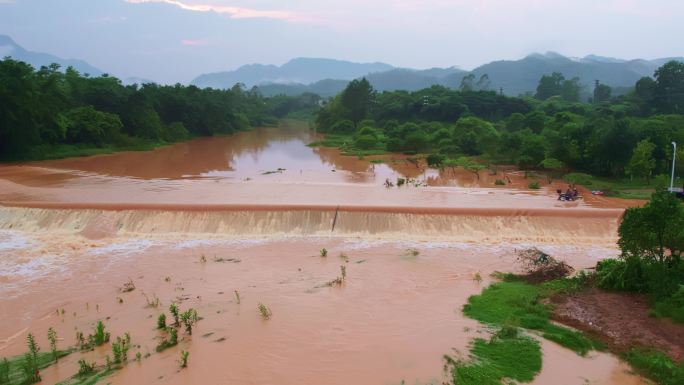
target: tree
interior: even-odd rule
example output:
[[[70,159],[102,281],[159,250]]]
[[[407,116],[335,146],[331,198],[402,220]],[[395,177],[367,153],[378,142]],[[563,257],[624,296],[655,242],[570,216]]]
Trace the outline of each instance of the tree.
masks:
[[[482,74],[476,84],[477,90],[484,91],[485,91],[489,90],[491,82],[489,77],[488,74]]]
[[[367,117],[370,109],[370,105],[374,98],[375,92],[373,88],[366,78],[362,78],[361,80],[356,79],[351,81],[344,90],[341,95],[341,105],[345,110],[350,121],[351,120],[355,128],[357,127],[358,123]]]
[[[645,139],[637,143],[632,156],[626,168],[626,173],[632,177],[640,177],[645,179],[649,179],[653,170],[656,165],[653,156],[653,152],[656,146],[647,139]]]
[[[106,142],[116,138],[120,134],[123,126],[120,119],[117,115],[107,113],[95,110],[92,106],[86,106],[84,107],[78,107],[68,111],[65,115],[68,122],[67,125],[66,135],[67,139],[73,143],[89,143],[99,146],[103,146]]]
[[[656,85],[655,81],[650,77],[643,77],[637,81],[635,87],[635,94],[641,99],[645,102],[650,103],[652,100],[655,93],[655,89]]]
[[[475,76],[473,73],[469,73],[462,78],[459,88],[461,92],[465,92],[472,91],[475,89]]]
[[[561,95],[563,91],[563,82],[565,81],[565,77],[560,73],[554,72],[550,75],[544,75],[540,78],[535,96],[536,99],[545,100],[552,96]]]
[[[580,80],[578,77],[574,77],[568,80],[564,80],[562,83],[561,97],[565,100],[571,102],[579,102],[579,96],[581,88]]]
[[[655,71],[656,82],[654,92],[654,100],[657,109],[664,113],[670,113],[679,114],[684,113],[684,63],[676,61],[669,61]]]
[[[642,208],[630,208],[626,210],[618,231],[620,238],[618,242],[624,257],[634,257],[669,265],[678,264],[681,260],[681,254],[684,249],[684,211],[681,201],[673,194],[663,190],[653,194],[650,201]]]

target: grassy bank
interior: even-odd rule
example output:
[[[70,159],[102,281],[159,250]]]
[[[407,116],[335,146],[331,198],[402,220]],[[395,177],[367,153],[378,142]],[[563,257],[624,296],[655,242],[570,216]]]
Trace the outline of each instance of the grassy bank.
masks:
[[[552,322],[553,308],[546,299],[577,293],[592,286],[590,276],[581,274],[577,277],[553,280],[537,285],[530,284],[522,281],[521,277],[509,273],[496,276],[503,280],[484,289],[481,294],[470,297],[463,310],[464,314],[485,324],[496,330],[490,340],[476,339],[471,345],[470,353],[471,359],[466,361],[445,357],[454,384],[500,384],[503,377],[525,382],[531,381],[541,368],[541,360],[538,368],[535,364],[540,349],[524,339],[529,337],[521,335],[525,330],[572,350],[582,356],[593,350],[603,350],[607,347],[576,330],[570,329]],[[684,363],[677,363],[664,353],[653,349],[633,348],[626,352],[614,351],[639,374],[663,385],[684,384]]]

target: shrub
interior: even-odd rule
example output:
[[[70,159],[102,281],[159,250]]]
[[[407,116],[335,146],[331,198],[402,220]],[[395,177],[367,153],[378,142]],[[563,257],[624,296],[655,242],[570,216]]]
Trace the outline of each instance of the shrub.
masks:
[[[51,326],[48,330],[48,339],[50,346],[52,355],[54,360],[58,360],[57,341],[57,335],[53,328]]]
[[[444,155],[438,154],[431,154],[426,157],[426,160],[429,167],[438,168],[440,168],[443,164],[446,158]]]
[[[189,354],[189,352],[185,351],[181,351],[180,355],[181,355],[179,362],[180,367],[182,368],[186,368],[187,366],[187,362]]]
[[[323,257],[327,257],[328,253],[327,249],[325,248],[324,248],[320,250],[320,256]]]
[[[531,189],[540,189],[541,187],[539,182],[537,181],[533,181],[528,184],[528,188]]]
[[[110,337],[110,333],[105,331],[105,326],[102,321],[98,321],[97,325],[96,323],[95,333],[93,337],[93,342],[95,346],[100,346],[105,343],[109,341]]]
[[[189,309],[180,315],[181,321],[185,327],[186,328],[186,332],[190,335],[192,335],[192,329],[194,325],[195,325],[199,318],[197,312],[193,309]]]
[[[500,179],[496,179],[495,181],[495,185],[502,186],[500,185],[505,185],[505,182],[504,181]]]
[[[93,373],[95,370],[95,363],[89,363],[83,359],[82,359],[78,361],[79,365],[79,368],[78,375],[83,376]]]
[[[357,137],[354,142],[355,147],[362,150],[369,150],[374,148],[378,145],[378,141],[374,136],[368,135],[363,135]]]
[[[169,307],[169,310],[172,315],[174,319],[174,326],[179,326],[179,312],[178,308],[175,304],[171,304]]]
[[[157,322],[157,329],[165,329],[166,327],[166,315],[163,313],[159,315]]]

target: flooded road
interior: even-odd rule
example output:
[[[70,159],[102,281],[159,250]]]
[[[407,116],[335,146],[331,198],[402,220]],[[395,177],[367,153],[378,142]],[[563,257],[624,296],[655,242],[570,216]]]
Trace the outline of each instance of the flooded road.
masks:
[[[525,175],[501,168],[476,174],[460,169],[435,170],[402,154],[360,158],[341,155],[338,150],[306,146],[321,137],[305,128],[287,127],[257,129],[228,137],[203,138],[150,151],[0,166],[0,314],[0,357],[24,353],[26,334],[33,331],[45,352],[47,327],[54,327],[60,336],[59,347],[73,346],[75,330],[89,333],[97,320],[103,320],[114,337],[129,332],[143,361],[130,363],[104,381],[115,384],[355,384],[386,385],[443,383],[443,355],[466,351],[472,338],[489,336],[490,329],[462,315],[462,305],[491,281],[491,272],[516,270],[515,250],[535,246],[579,269],[593,266],[601,259],[617,255],[617,228],[624,207],[640,203],[586,195],[586,200],[563,204],[553,197],[562,184],[542,182],[541,190],[528,190]],[[595,352],[584,358],[551,342],[542,341],[543,368],[534,384],[642,384],[615,356]],[[154,349],[164,335],[155,329],[156,319],[173,302],[183,309],[196,308],[202,318],[192,336],[182,334],[179,346],[158,353]],[[43,372],[44,384],[52,384],[77,373],[79,358],[103,364],[109,346],[90,352],[76,352]],[[190,351],[189,368],[179,372],[176,361],[181,349]],[[262,320],[256,308],[260,302],[271,308],[273,319]],[[384,181],[410,178],[408,185],[385,188]],[[341,265],[346,267],[346,278],[340,287],[327,285],[341,275]],[[125,293],[119,289],[130,279],[136,290]],[[495,186],[495,179],[505,180],[505,186]],[[162,305],[149,305],[157,297]],[[319,256],[324,247],[329,256]]]

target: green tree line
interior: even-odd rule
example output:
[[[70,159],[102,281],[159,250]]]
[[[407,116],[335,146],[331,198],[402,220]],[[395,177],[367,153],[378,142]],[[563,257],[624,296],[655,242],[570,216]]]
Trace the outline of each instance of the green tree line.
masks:
[[[414,92],[398,91],[377,93],[365,79],[351,81],[343,92],[330,100],[317,114],[316,123],[319,131],[349,136],[348,145],[359,151],[397,151],[409,153],[431,153],[436,161],[472,156],[494,163],[513,163],[525,168],[576,170],[603,176],[628,176],[648,179],[652,175],[668,172],[669,162],[672,158],[671,141],[684,142],[684,64],[672,60],[656,70],[654,76],[640,79],[630,93],[612,98],[610,87],[600,84],[595,91],[592,103],[578,103],[580,85],[577,79],[567,80],[562,74],[556,73],[541,77],[535,97],[508,97],[493,91],[479,90],[475,87],[462,87],[458,90],[437,86]]]
[[[106,75],[95,77],[84,76],[71,67],[62,72],[57,64],[37,69],[23,62],[6,58],[0,62],[0,159],[36,159],[88,153],[87,150],[141,148],[182,140],[195,136],[229,134],[255,126],[274,124],[281,118],[295,111],[317,107],[318,99],[315,95],[263,98],[257,89],[247,90],[239,84],[228,90],[204,89],[184,85],[163,86],[155,84],[125,85],[117,78]]]

